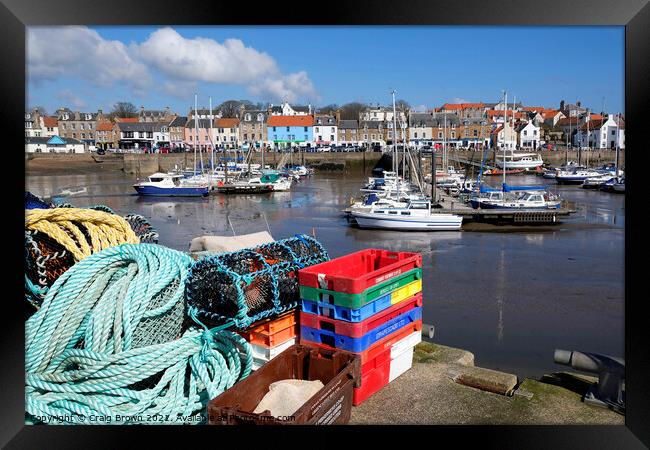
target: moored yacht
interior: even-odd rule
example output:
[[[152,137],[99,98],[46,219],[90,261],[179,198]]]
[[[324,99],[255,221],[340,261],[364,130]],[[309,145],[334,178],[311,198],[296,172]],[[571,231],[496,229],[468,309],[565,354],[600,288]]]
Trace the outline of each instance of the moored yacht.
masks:
[[[147,180],[136,183],[133,186],[139,195],[156,196],[205,196],[209,194],[209,188],[207,184],[202,184],[186,183],[182,174],[154,173]]]
[[[350,213],[360,228],[371,228],[401,230],[424,231],[453,231],[460,230],[462,223],[462,217],[454,214],[432,212],[430,200],[422,200],[420,201],[410,201],[406,207],[397,208],[395,207],[381,207],[373,206],[369,211],[353,210]]]

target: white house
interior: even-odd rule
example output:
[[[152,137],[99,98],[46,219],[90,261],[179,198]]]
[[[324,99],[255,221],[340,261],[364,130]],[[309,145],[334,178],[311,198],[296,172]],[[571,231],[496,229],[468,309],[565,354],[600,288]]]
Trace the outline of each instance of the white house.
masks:
[[[321,146],[338,145],[338,127],[335,117],[328,115],[318,115],[314,117],[313,136],[312,142],[317,146]]]
[[[83,142],[76,139],[70,138],[65,139],[58,136],[51,137],[25,137],[25,153],[84,153],[86,146]]]
[[[436,123],[431,113],[411,113],[409,116],[409,131],[408,135],[409,143],[417,146],[426,145],[432,145],[433,141],[433,128]]]
[[[613,149],[617,147],[625,149],[625,124],[623,119],[610,114],[607,119],[591,120],[581,126],[576,136],[576,146],[603,149]]]
[[[360,121],[378,121],[382,122],[389,121],[393,121],[393,110],[391,106],[390,108],[377,106],[378,107],[371,107],[360,113]],[[405,112],[400,110],[396,110],[397,114],[397,123],[406,121],[406,116]]]
[[[220,118],[215,120],[212,132],[213,132],[212,140],[216,148],[237,148],[239,144],[239,132],[240,120],[237,118]]]
[[[165,122],[161,123],[159,122],[154,125],[153,131],[153,142],[154,146],[163,147],[170,147],[170,135],[169,124]]]
[[[271,115],[293,116],[296,115],[312,115],[312,109],[311,105],[305,106],[296,106],[292,107],[288,102],[284,102],[280,105],[273,106],[275,105],[271,104],[270,107],[270,111]]]
[[[499,124],[496,129],[492,131],[491,138],[493,148],[494,147],[503,148],[515,150],[516,146],[517,138],[517,134],[515,130],[508,121],[507,123],[503,124]]]
[[[528,122],[519,124],[516,129],[519,146],[525,148],[536,149],[540,144],[540,127],[536,125],[534,121],[530,121]]]

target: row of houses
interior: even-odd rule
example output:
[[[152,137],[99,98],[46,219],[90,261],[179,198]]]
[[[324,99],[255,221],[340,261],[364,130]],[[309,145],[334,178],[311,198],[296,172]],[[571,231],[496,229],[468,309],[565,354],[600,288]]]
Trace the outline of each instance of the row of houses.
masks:
[[[137,117],[110,119],[100,110],[95,113],[74,112],[61,107],[54,116],[44,116],[33,110],[25,114],[26,151],[77,151],[81,148],[124,149],[189,149],[269,147],[273,148],[341,146],[382,147],[396,142],[419,146],[435,146],[445,143],[451,147],[466,148],[504,147],[537,149],[542,143],[552,141],[594,148],[624,148],[624,119],[620,117],[592,114],[578,102],[574,105],[562,102],[558,109],[499,103],[461,103],[449,104],[424,112],[402,109],[394,117],[392,108],[368,107],[354,119],[342,119],[340,110],[330,114],[321,114],[310,106],[271,105],[265,110],[240,108],[234,117],[221,117],[221,113],[204,109],[190,110],[186,116],[180,116],[167,109],[161,111],[141,109]],[[56,140],[47,148],[47,142],[55,136],[71,144],[66,147]]]

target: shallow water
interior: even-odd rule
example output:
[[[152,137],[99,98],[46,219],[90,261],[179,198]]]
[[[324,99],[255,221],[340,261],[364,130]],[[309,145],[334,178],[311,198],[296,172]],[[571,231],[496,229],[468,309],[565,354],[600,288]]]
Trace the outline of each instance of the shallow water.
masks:
[[[479,231],[441,232],[410,232],[365,230],[349,227],[340,211],[348,205],[352,195],[357,195],[364,179],[360,177],[318,175],[297,185],[292,191],[248,196],[229,196],[215,195],[202,199],[141,198],[135,195],[131,185],[135,179],[118,171],[95,174],[59,176],[35,175],[26,177],[26,189],[40,196],[48,197],[69,188],[73,192],[86,186],[87,192],[63,198],[75,206],[105,204],[120,214],[135,213],[145,215],[159,232],[162,245],[187,252],[190,239],[203,234],[231,235],[267,230],[277,239],[300,233],[315,234],[333,258],[369,247],[422,253],[424,264],[424,322],[435,325],[435,342],[472,351],[478,366],[509,371],[520,376],[536,376],[564,368],[553,363],[554,348],[597,352],[623,357],[624,352],[624,196],[583,189],[579,186],[556,186],[554,181],[532,176],[509,176],[508,184],[549,184],[564,198],[575,203],[576,213],[555,227],[528,227],[505,233],[494,227]],[[494,177],[487,182],[497,185],[501,177]]]

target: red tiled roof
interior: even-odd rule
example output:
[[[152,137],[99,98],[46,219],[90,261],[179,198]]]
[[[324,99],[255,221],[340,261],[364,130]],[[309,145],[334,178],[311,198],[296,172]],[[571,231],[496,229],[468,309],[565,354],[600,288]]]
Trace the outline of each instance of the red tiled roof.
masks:
[[[44,117],[43,118],[43,122],[45,127],[57,127],[58,125],[58,121],[56,117],[52,117],[46,116]]]
[[[267,126],[313,126],[314,120],[314,116],[310,115],[306,115],[286,116],[277,115],[275,116],[271,116],[268,120]]]
[[[470,108],[483,108],[484,106],[485,105],[481,102],[477,103],[462,103],[452,104],[448,103],[444,104],[441,108],[443,110],[460,110]]]
[[[115,120],[116,122],[129,123],[135,123],[139,122],[139,119],[137,118],[122,118],[116,117]]]
[[[110,131],[113,129],[114,125],[113,123],[105,121],[98,123],[96,130],[99,131]]]
[[[604,117],[602,115],[596,114],[590,114],[590,119],[593,120],[602,120]]]
[[[233,128],[238,126],[240,122],[239,119],[235,118],[221,118],[215,120],[215,127],[222,128]]]

